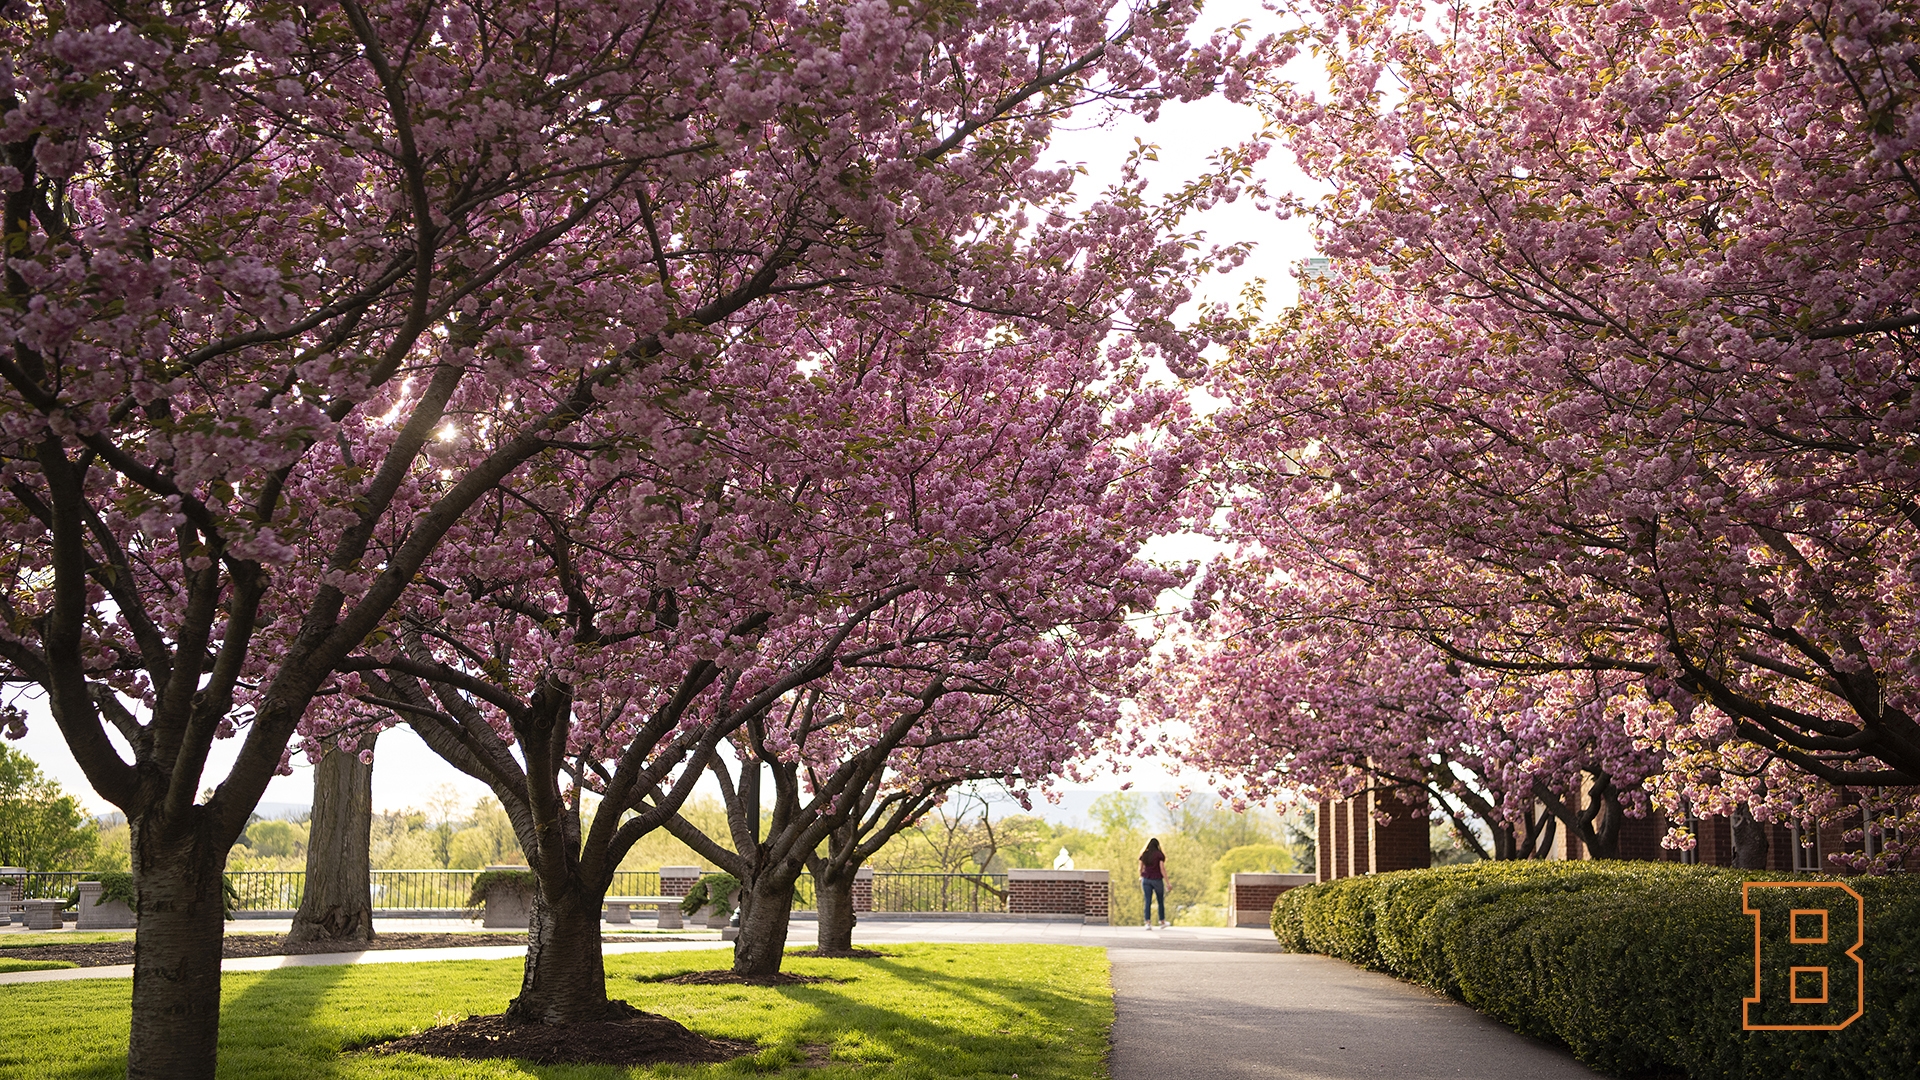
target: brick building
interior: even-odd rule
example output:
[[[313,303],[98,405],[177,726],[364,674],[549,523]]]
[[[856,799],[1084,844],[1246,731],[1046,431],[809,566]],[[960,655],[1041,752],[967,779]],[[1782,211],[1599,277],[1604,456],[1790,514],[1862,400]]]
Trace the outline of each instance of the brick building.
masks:
[[[1409,807],[1390,792],[1369,790],[1349,799],[1323,801],[1319,804],[1317,880],[1324,881],[1361,874],[1426,867],[1431,864],[1426,806]],[[1617,838],[1618,859],[1662,861],[1733,866],[1734,846],[1730,819],[1723,816],[1695,817],[1690,823],[1697,841],[1693,850],[1683,851],[1660,846],[1671,825],[1666,817],[1656,813],[1644,818],[1623,818]],[[1861,812],[1857,805],[1847,820],[1806,831],[1780,824],[1765,823],[1768,844],[1765,870],[1832,873],[1829,855],[1873,851],[1874,840],[1848,842],[1844,832],[1860,827]],[[1579,860],[1593,857],[1579,839],[1561,825],[1543,857],[1550,860]],[[1390,819],[1384,826],[1373,819],[1376,810],[1384,810]]]
[[[1363,874],[1431,866],[1427,803],[1409,805],[1385,789],[1369,789],[1350,799],[1321,801],[1317,817],[1318,831],[1316,880],[1325,881]]]

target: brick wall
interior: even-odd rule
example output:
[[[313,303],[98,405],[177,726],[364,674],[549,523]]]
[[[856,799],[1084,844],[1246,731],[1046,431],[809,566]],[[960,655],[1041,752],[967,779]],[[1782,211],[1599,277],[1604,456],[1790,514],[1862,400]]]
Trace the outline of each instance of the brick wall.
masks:
[[[852,887],[852,906],[855,913],[873,911],[874,872],[871,868],[863,867],[857,870]]]
[[[1730,819],[1718,816],[1701,819],[1697,822],[1698,830],[1697,859],[1699,863],[1720,866],[1731,866],[1733,851]]]
[[[1232,917],[1231,925],[1265,927],[1270,924],[1270,915],[1274,903],[1280,895],[1289,889],[1312,883],[1318,875],[1265,873],[1235,873],[1230,876],[1228,907]]]
[[[1008,913],[1016,915],[1055,915],[1077,917],[1085,921],[1103,923],[1110,921],[1110,884],[1108,872],[1104,870],[1011,869],[1008,875]]]
[[[1365,802],[1356,799],[1356,813],[1361,815],[1368,830],[1369,873],[1431,867],[1431,841],[1426,802],[1410,806],[1388,791],[1370,791],[1364,795]],[[1379,823],[1375,816],[1382,811],[1389,816],[1386,824]]]
[[[1656,813],[1644,818],[1626,817],[1622,819],[1617,840],[1618,857],[1622,859],[1655,861],[1661,859],[1664,850],[1660,846],[1660,841],[1667,828],[1665,820]]]
[[[1791,871],[1793,865],[1792,834],[1784,824],[1767,823],[1768,846],[1766,867],[1770,870],[1782,870]]]
[[[1062,914],[1085,915],[1084,882],[1079,871],[1009,870],[1008,912],[1012,914]]]

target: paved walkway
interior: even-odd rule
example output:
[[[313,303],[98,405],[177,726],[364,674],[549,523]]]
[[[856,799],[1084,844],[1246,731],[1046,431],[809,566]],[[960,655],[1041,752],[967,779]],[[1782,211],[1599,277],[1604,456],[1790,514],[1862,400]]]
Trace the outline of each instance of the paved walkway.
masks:
[[[1112,1080],[1371,1080],[1591,1080],[1598,1075],[1573,1059],[1564,1049],[1522,1037],[1461,1004],[1387,976],[1322,956],[1281,953],[1268,932],[1257,931],[1263,942],[1196,941],[1181,946],[1109,947],[1116,997]]]
[[[1111,1061],[1112,1080],[1590,1080],[1597,1076],[1559,1048],[1524,1038],[1464,1006],[1397,980],[1324,957],[1283,953],[1265,929],[1189,928],[1162,930],[1038,922],[929,922],[868,919],[855,931],[858,945],[917,942],[1072,944],[1105,947],[1112,963],[1117,1012]],[[503,959],[525,955],[519,946],[482,946],[224,960],[225,971],[258,971],[283,967],[467,959]],[[0,973],[0,984],[131,977],[131,966]],[[718,940],[609,942],[607,953],[714,949]],[[387,931],[471,929],[474,925],[391,919],[380,926]],[[796,922],[790,944],[810,944],[812,924]],[[240,921],[233,930],[285,928]]]

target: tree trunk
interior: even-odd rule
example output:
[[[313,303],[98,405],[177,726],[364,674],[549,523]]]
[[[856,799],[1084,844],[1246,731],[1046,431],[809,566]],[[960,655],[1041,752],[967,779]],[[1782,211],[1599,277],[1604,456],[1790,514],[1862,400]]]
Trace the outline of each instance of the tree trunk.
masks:
[[[853,900],[854,870],[850,868],[843,875],[833,876],[822,874],[816,875],[818,922],[817,949],[823,954],[848,953],[852,948],[851,934],[857,921]]]
[[[770,976],[780,971],[790,926],[793,895],[797,873],[762,874],[742,888],[740,898],[740,933],[735,942],[733,974],[752,977]]]
[[[544,887],[536,890],[528,939],[529,943],[521,993],[508,1006],[507,1015],[524,1022],[575,1023],[605,1020],[615,1011],[608,1000],[601,942],[601,908],[605,890],[589,890],[577,881],[569,884],[558,903],[549,904]]]
[[[1614,859],[1618,857],[1620,828],[1625,814],[1617,790],[1610,780],[1597,786],[1595,793],[1601,804],[1592,821],[1589,836],[1583,839],[1588,848],[1589,857],[1596,859]]]
[[[1733,851],[1733,867],[1743,869],[1766,869],[1769,845],[1766,826],[1753,817],[1747,805],[1742,803],[1735,806],[1730,816],[1730,821]]]
[[[371,782],[374,764],[361,762],[357,755],[329,746],[315,769],[315,785],[303,897],[286,941],[291,945],[320,941],[367,943],[373,938],[370,881]]]
[[[224,931],[224,849],[193,828],[162,830],[156,812],[132,820],[133,869],[138,903],[127,1076],[131,1080],[210,1080],[214,1076],[219,1026],[222,939]]]

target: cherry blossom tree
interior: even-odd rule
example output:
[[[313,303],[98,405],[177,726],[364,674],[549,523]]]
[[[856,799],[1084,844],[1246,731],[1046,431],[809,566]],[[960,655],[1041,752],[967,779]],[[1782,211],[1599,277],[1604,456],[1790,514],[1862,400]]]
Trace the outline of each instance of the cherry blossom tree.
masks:
[[[1163,100],[1243,90],[1260,52],[1230,35],[1189,43],[1190,6],[1063,2],[942,14],[865,3],[691,2],[223,4],[180,9],[75,2],[9,5],[0,16],[0,167],[6,288],[0,451],[8,568],[0,644],[5,683],[41,694],[91,784],[130,818],[141,911],[128,1074],[210,1077],[216,1044],[222,863],[314,698],[389,613],[467,512],[586,417],[620,402],[695,392],[717,329],[773,299],[792,306],[813,293],[898,316],[933,299],[1065,323],[1093,296],[1178,365],[1196,345],[1172,326],[1190,256],[1180,242],[1138,250],[1151,209],[1128,177],[1088,215],[1063,214],[1073,174],[1038,166],[1051,123],[1071,108],[1105,103],[1152,114]],[[244,739],[225,778],[203,775],[213,740]]]
[[[1101,750],[1110,748],[1124,730],[1124,722],[1110,703],[1130,697],[1137,680],[1129,679],[1115,686],[1110,679],[1088,685],[1111,687],[1094,699],[1101,706],[1097,724],[1091,714],[1059,716],[1051,721],[1027,704],[1000,697],[964,725],[949,725],[909,739],[860,785],[847,784],[845,817],[828,831],[824,843],[805,858],[817,898],[817,951],[828,955],[850,953],[856,920],[854,890],[858,872],[896,836],[913,827],[961,788],[990,782],[1028,806],[1035,795],[1062,779],[1083,779],[1082,768]],[[810,764],[806,767],[808,789],[818,791],[821,768]]]
[[[1270,83],[1261,100],[1303,168],[1333,191],[1309,207],[1337,272],[1217,373],[1243,453],[1233,534],[1282,565],[1296,558],[1364,579],[1381,599],[1376,624],[1415,631],[1463,664],[1519,677],[1592,670],[1633,676],[1674,707],[1648,712],[1634,733],[1673,761],[1687,760],[1686,781],[1655,782],[1665,804],[1726,805],[1729,792],[1758,814],[1804,821],[1841,804],[1810,790],[1866,792],[1908,809],[1920,772],[1912,570],[1916,552],[1914,411],[1916,236],[1914,11],[1907,3],[1581,5],[1525,0],[1448,8],[1339,0],[1305,10],[1301,42],[1328,60],[1324,90]]]
[[[836,952],[851,948],[853,875],[886,839],[909,826],[958,783],[988,779],[1045,784],[1106,743],[1120,720],[1119,701],[1147,644],[1124,628],[1171,578],[1132,563],[1125,543],[1117,545],[1117,568],[1089,578],[1085,559],[1070,582],[1053,582],[1050,617],[1037,619],[1014,604],[988,602],[984,614],[969,612],[979,597],[948,613],[922,606],[895,608],[894,617],[910,623],[891,638],[938,646],[855,658],[833,677],[793,697],[784,708],[744,725],[734,740],[734,755],[710,763],[728,806],[731,849],[679,818],[667,822],[672,833],[743,882],[734,973],[761,978],[780,969],[799,874],[812,868],[819,900],[821,948]],[[1132,530],[1135,551],[1158,521],[1137,517],[1099,531]],[[762,828],[762,785],[771,778],[771,810]],[[1026,570],[1029,583],[1049,571],[1038,566]],[[1077,542],[1088,540],[1084,527],[1072,530]]]
[[[1221,608],[1163,660],[1152,701],[1165,719],[1194,718],[1194,737],[1176,747],[1179,757],[1229,783],[1242,797],[1342,799],[1368,788],[1388,791],[1447,818],[1463,845],[1482,858],[1543,858],[1562,827],[1596,857],[1612,857],[1624,816],[1644,817],[1650,806],[1640,781],[1659,767],[1661,757],[1637,745],[1629,727],[1657,708],[1630,679],[1599,671],[1517,677],[1470,668],[1414,632],[1349,619],[1372,611],[1328,602],[1342,591],[1330,581],[1240,582],[1228,588],[1220,565],[1212,578]]]
[[[1095,332],[1007,338],[999,321],[964,313],[899,333],[851,315],[791,312],[739,332],[706,371],[701,392],[640,408],[610,407],[573,446],[500,485],[427,567],[422,588],[345,668],[355,672],[336,701],[310,714],[310,738],[400,715],[451,763],[490,784],[513,818],[540,884],[525,981],[510,1013],[553,1023],[597,1018],[609,1011],[599,950],[600,905],[621,858],[646,831],[666,826],[747,883],[736,968],[751,976],[777,972],[795,878],[891,754],[977,736],[1006,701],[1041,717],[1019,729],[1021,760],[1036,766],[1110,729],[1115,707],[1100,695],[1145,655],[1126,618],[1150,607],[1173,576],[1138,559],[1140,544],[1179,518],[1190,452],[1166,444],[1182,420],[1177,398],[1098,345]],[[732,811],[735,851],[675,817],[704,769],[720,777]],[[758,765],[778,775],[772,835],[759,837]],[[722,747],[751,766],[735,780]],[[811,792],[802,800],[797,778],[805,761]]]

